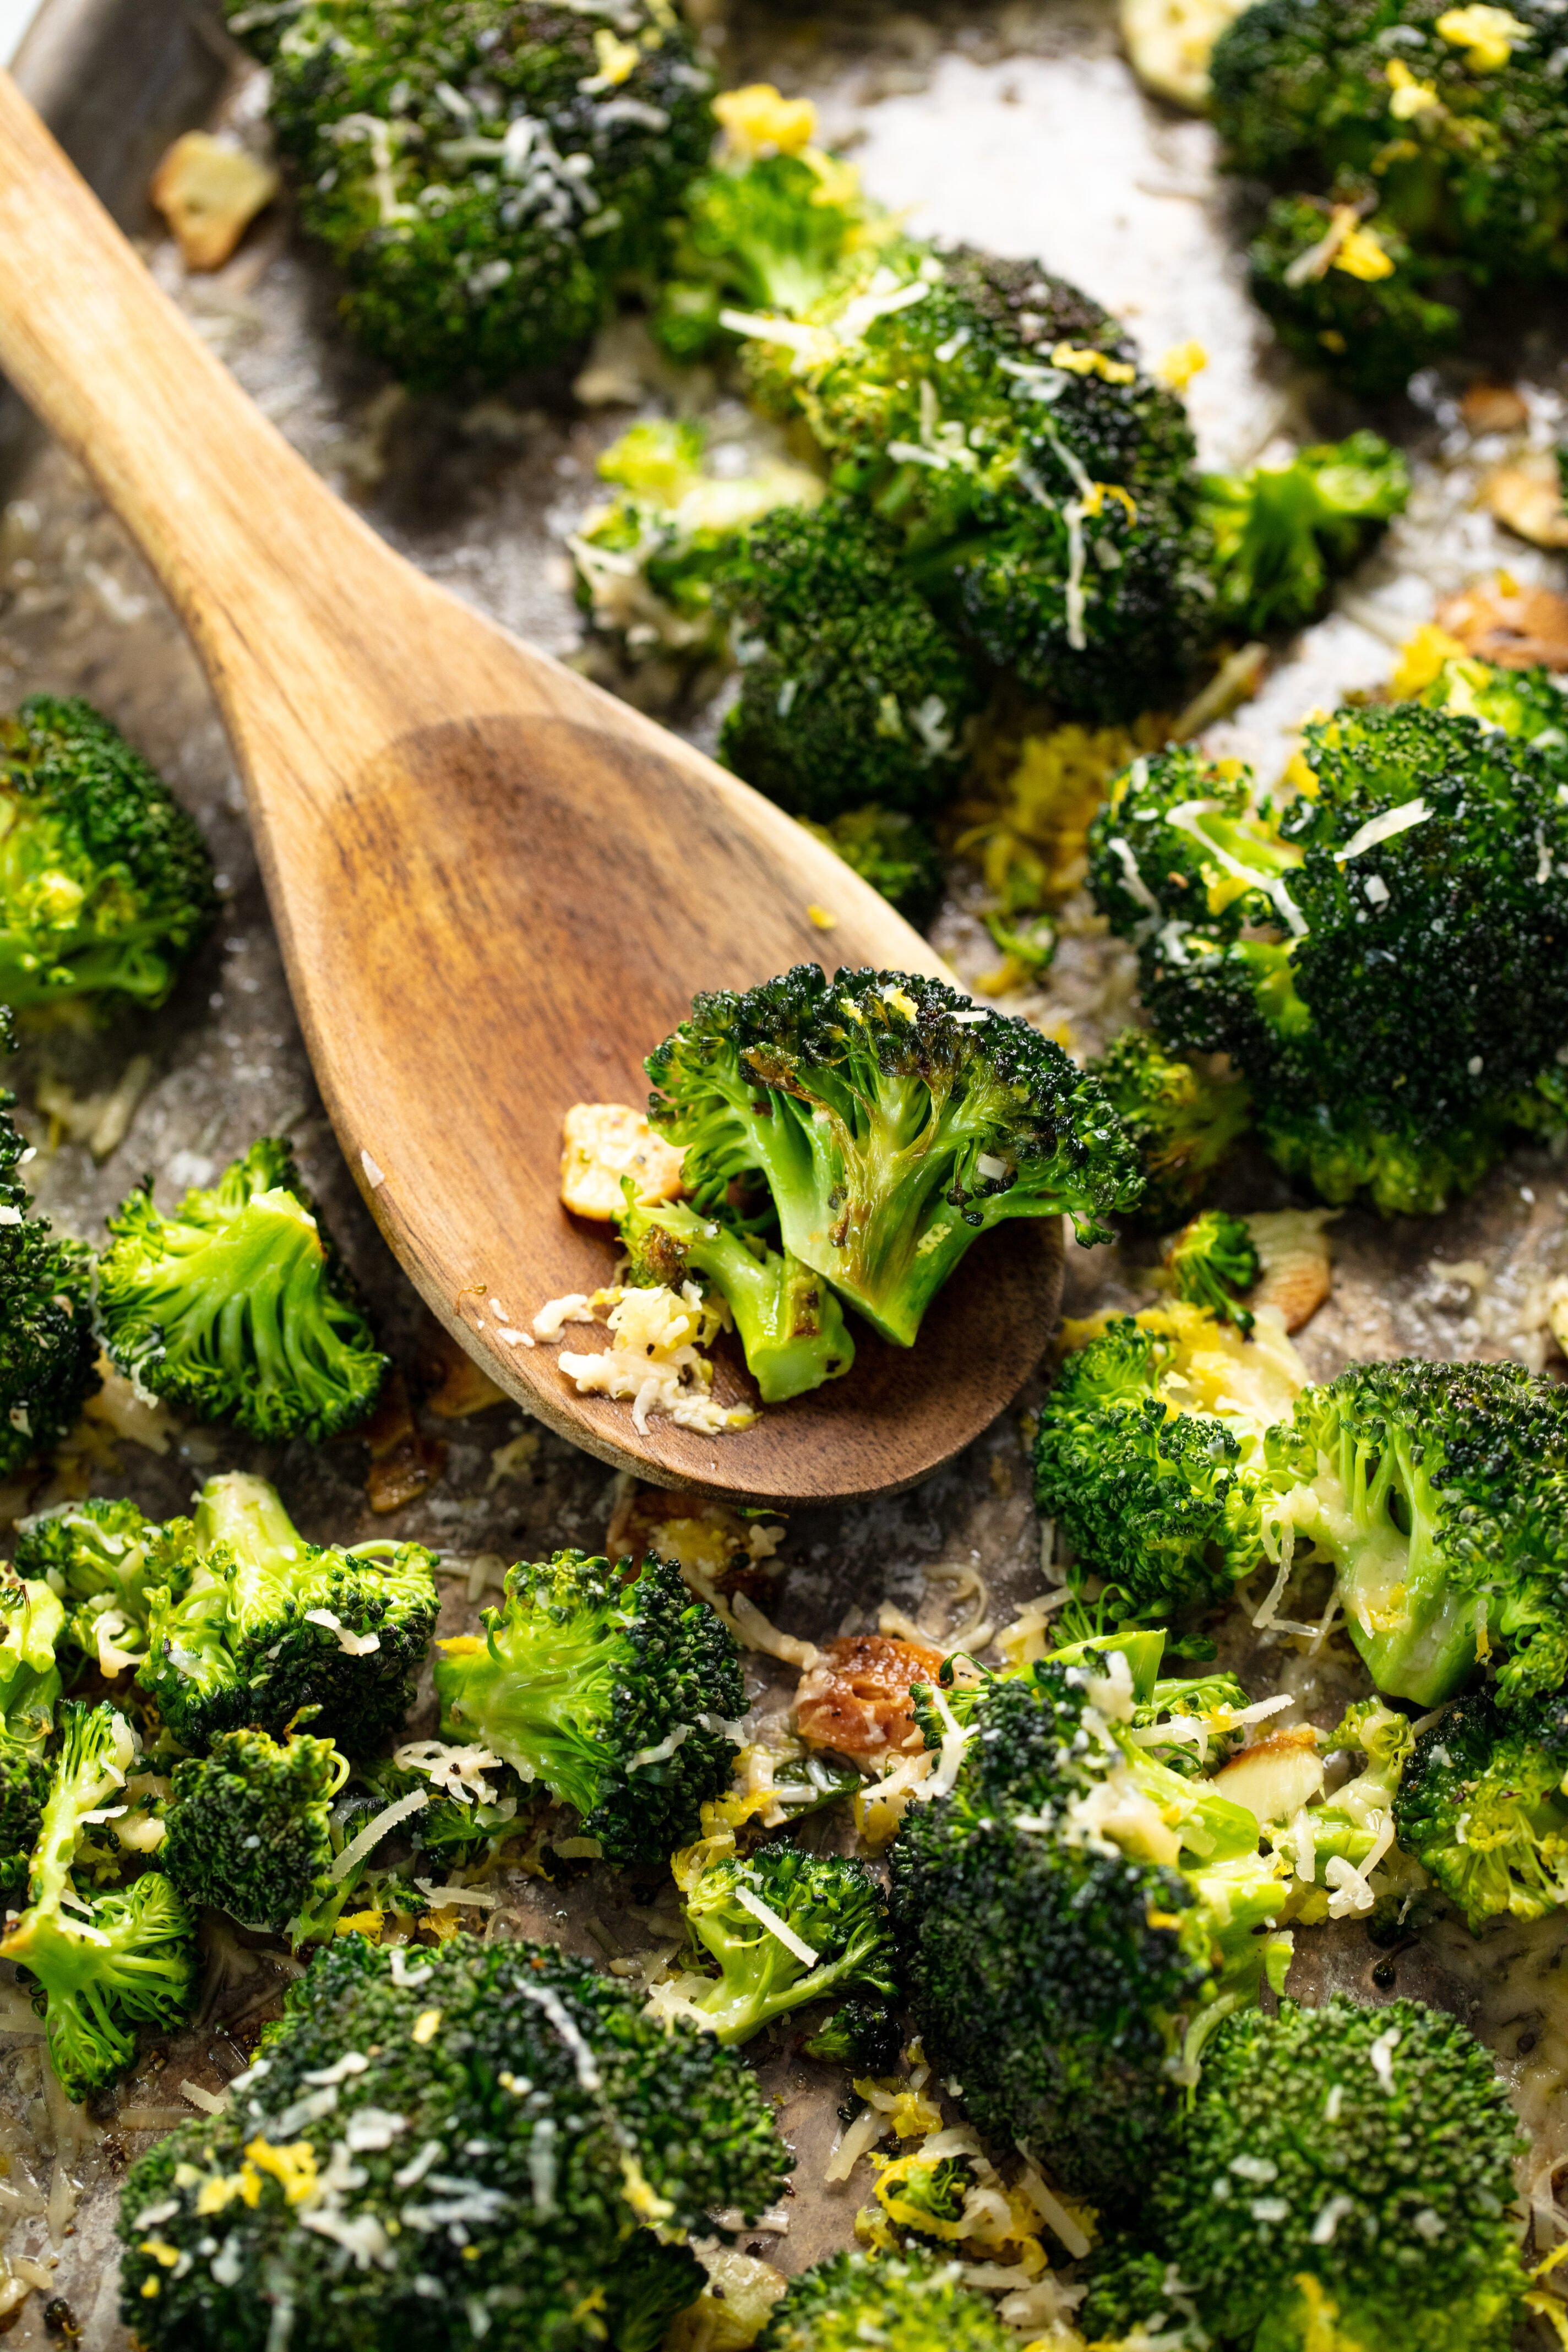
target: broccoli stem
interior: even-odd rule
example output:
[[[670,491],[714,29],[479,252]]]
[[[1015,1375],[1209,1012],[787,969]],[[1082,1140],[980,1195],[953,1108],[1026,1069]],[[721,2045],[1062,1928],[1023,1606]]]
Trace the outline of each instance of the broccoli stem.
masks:
[[[629,1201],[620,1229],[637,1272],[675,1287],[689,1268],[714,1283],[731,1309],[748,1364],[764,1404],[782,1402],[849,1371],[856,1353],[839,1304],[817,1272],[796,1257],[752,1245],[731,1227],[675,1202],[644,1208]]]
[[[1484,1644],[1489,1599],[1454,1581],[1436,1537],[1443,1498],[1432,1488],[1421,1441],[1389,1419],[1377,1443],[1342,1424],[1336,1434],[1327,1476],[1315,1481],[1321,1506],[1310,1521],[1310,1538],[1335,1566],[1351,1637],[1380,1692],[1432,1707],[1453,1695],[1470,1675]]]

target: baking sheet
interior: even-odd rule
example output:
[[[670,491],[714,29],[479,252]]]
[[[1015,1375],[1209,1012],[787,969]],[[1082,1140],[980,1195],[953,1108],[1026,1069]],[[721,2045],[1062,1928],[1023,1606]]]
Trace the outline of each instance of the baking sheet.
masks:
[[[828,136],[851,149],[876,193],[927,230],[1039,257],[1121,313],[1149,355],[1195,336],[1212,357],[1189,395],[1205,460],[1240,466],[1293,437],[1343,432],[1355,418],[1336,396],[1281,367],[1244,294],[1234,193],[1217,179],[1210,130],[1144,99],[1119,54],[1110,12],[1089,0],[897,9],[851,0],[827,16],[752,5],[707,11],[728,79],[765,76],[818,100]],[[286,1129],[416,1390],[438,1338],[363,1212],[317,1098],[286,992],[225,739],[195,664],[137,555],[67,458],[47,445],[12,458],[0,494],[0,708],[34,690],[89,695],[155,760],[203,824],[225,881],[219,929],[167,1008],[97,1032],[32,1039],[13,1066],[42,1207],[68,1229],[100,1241],[102,1218],[146,1171],[165,1203],[266,1130]],[[147,233],[148,261],[250,394],[323,476],[422,568],[535,644],[573,657],[579,633],[561,540],[595,499],[594,458],[642,403],[673,392],[632,329],[605,339],[586,389],[631,398],[584,408],[564,373],[479,403],[412,402],[338,337],[330,278],[274,214],[216,277],[187,280],[168,241]],[[441,1631],[472,1623],[479,1560],[602,1543],[616,1490],[612,1475],[505,1403],[458,1423],[419,1414],[425,1436],[447,1447],[440,1480],[391,1520],[370,1513],[363,1443],[268,1448],[190,1430],[163,1456],[107,1444],[68,1475],[167,1515],[213,1467],[254,1467],[275,1478],[308,1535],[347,1541],[390,1529],[451,1552]],[[1418,483],[1411,509],[1328,618],[1279,663],[1259,698],[1210,739],[1275,772],[1303,715],[1387,674],[1392,646],[1445,591],[1504,561],[1520,580],[1561,581],[1561,568],[1505,537],[1473,501],[1488,467],[1559,436],[1568,380],[1549,323],[1510,320],[1490,362],[1520,379],[1532,414],[1515,443],[1473,443],[1457,414],[1465,374],[1433,375],[1381,424],[1410,450]],[[150,2053],[119,2096],[81,2120],[45,2096],[37,2039],[17,1992],[0,1989],[0,2217],[8,2257],[45,2263],[91,2352],[119,2345],[111,2221],[122,2168],[181,2108],[184,2080],[214,2091],[233,2073],[287,1973],[236,1946],[213,1977],[206,2021]],[[1316,1377],[1361,1354],[1508,1355],[1544,1365],[1543,1283],[1567,1263],[1565,1171],[1549,1153],[1517,1154],[1469,1202],[1429,1223],[1347,1215],[1336,1228],[1336,1291],[1300,1339]],[[788,1631],[818,1637],[885,1602],[941,1626],[941,1565],[978,1569],[1000,1623],[1042,1584],[1021,1424],[1028,1395],[954,1465],[900,1500],[790,1517],[773,1613]],[[1369,2002],[1412,1991],[1461,2009],[1500,2053],[1545,2159],[1567,2144],[1559,1986],[1568,1926],[1552,1921],[1481,1944],[1443,1927],[1384,1967],[1355,1923],[1302,1933],[1292,1990],[1349,1986]],[[847,2242],[870,2173],[832,2192],[819,2179],[845,2084],[779,2034],[755,2053],[800,2159],[787,2230],[747,2241],[789,2271]],[[661,1917],[611,1872],[592,1868],[568,1889],[510,1877],[501,1930],[548,1936],[596,1958],[632,1958],[655,1945]],[[1090,1051],[1123,1019],[1132,981],[1126,951],[1072,922],[1055,971],[1020,1007]],[[208,37],[199,16],[139,5],[141,31],[162,23],[161,90],[141,112],[144,145],[196,120],[211,89],[187,79]],[[1286,1645],[1237,1658],[1255,1688],[1289,1686],[1311,1718],[1329,1725],[1360,1679],[1333,1654],[1311,1663]],[[146,98],[150,64],[109,37],[80,67],[98,80],[70,134],[101,169],[103,124]],[[1068,1311],[1137,1301],[1136,1268],[1112,1251],[1069,1251]],[[997,961],[962,879],[938,921],[937,940],[968,979]],[[208,119],[259,136],[261,77],[236,65]],[[1246,1160],[1226,1180],[1232,1206],[1276,1206],[1286,1195],[1266,1164]],[[791,1677],[752,1656],[748,1682],[763,1712],[786,1706]],[[23,2305],[12,2341],[46,2342],[42,2292]],[[123,180],[124,216],[140,225],[133,174]],[[1479,1287],[1435,1269],[1484,1266]],[[713,713],[684,722],[706,741]]]

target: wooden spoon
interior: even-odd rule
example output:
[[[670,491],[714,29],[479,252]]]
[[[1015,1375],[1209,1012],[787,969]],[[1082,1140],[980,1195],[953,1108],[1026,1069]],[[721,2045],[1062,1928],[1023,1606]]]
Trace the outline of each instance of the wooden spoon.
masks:
[[[670,734],[490,624],[402,561],[334,497],[250,404],[159,289],[9,79],[0,72],[0,367],[91,474],[151,562],[205,665],[245,780],[258,850],[305,1041],[342,1146],[390,1247],[435,1312],[504,1389],[567,1438],[653,1482],[773,1501],[833,1501],[909,1487],[984,1430],[1037,1364],[1058,1310],[1064,1262],[1059,1219],[1013,1226],[982,1239],[931,1310],[914,1351],[892,1349],[861,1330],[850,1376],[716,1439],[657,1421],[639,1437],[627,1405],[575,1394],[550,1349],[504,1343],[549,1298],[607,1283],[615,1257],[606,1229],[578,1224],[558,1204],[562,1113],[575,1100],[643,1101],[642,1056],[680,1020],[698,989],[747,986],[805,959],[942,972],[942,961],[872,889],[776,808]],[[715,1392],[733,1402],[750,1393],[739,1357],[721,1363]],[[603,1345],[603,1333],[574,1327],[568,1346]]]

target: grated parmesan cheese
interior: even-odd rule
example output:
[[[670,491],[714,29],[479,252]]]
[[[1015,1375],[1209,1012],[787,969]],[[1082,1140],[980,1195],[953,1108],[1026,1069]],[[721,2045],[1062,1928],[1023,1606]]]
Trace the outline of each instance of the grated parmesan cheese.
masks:
[[[820,1958],[819,1953],[795,1932],[779,1914],[751,1888],[742,1883],[734,1887],[736,1900],[753,1916],[807,1969],[816,1968]]]

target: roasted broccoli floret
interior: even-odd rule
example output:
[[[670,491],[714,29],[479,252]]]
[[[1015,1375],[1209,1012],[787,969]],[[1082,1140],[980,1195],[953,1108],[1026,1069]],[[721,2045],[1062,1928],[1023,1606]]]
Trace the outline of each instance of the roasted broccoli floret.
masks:
[[[1238,1296],[1253,1288],[1260,1278],[1261,1261],[1246,1219],[1220,1210],[1206,1210],[1174,1234],[1166,1248],[1160,1271],[1163,1283],[1177,1298],[1207,1310],[1222,1321],[1233,1322],[1245,1336],[1252,1331],[1256,1318]]]
[[[99,1306],[108,1349],[116,1365],[142,1386],[207,1420],[229,1420],[254,1435],[276,1440],[302,1434],[318,1443],[363,1421],[375,1402],[386,1368],[346,1269],[317,1216],[286,1140],[263,1137],[225,1171],[215,1189],[188,1192],[174,1215],[163,1216],[153,1202],[151,1182],[128,1197],[109,1224],[111,1242],[99,1269]]]
[[[876,803],[847,810],[826,824],[802,818],[806,830],[833,850],[915,926],[923,929],[934,914],[943,893],[944,875],[936,840],[927,826],[903,811],[884,808]]]
[[[47,1583],[20,1580],[0,1570],[0,1895],[11,1895],[25,1886],[30,1856],[38,1835],[50,1778],[45,1753],[62,1686],[55,1655],[64,1627],[64,1607]]]
[[[226,1911],[244,1927],[277,1933],[332,1893],[331,1806],[352,1768],[331,1740],[295,1731],[280,1743],[261,1731],[243,1729],[217,1734],[205,1756],[183,1759],[175,1764],[161,1860],[172,1881],[192,1902]]]
[[[897,2016],[881,2002],[852,2000],[840,2003],[816,2033],[802,2045],[805,2053],[820,2061],[846,2065],[856,2078],[879,2077],[892,2074],[898,2063],[902,2037]]]
[[[672,2313],[697,2298],[703,2273],[685,2248],[660,2241],[695,2229],[710,2236],[714,2210],[753,2218],[777,2196],[790,2161],[762,2090],[743,2063],[689,2024],[645,2019],[637,1994],[546,1946],[465,1937],[418,1953],[349,1936],[317,1955],[221,2116],[200,2117],[163,2140],[128,2174],[121,2203],[124,2315],[149,2352],[264,2352],[290,2328],[316,2352],[355,2352],[396,2342],[416,2352],[447,2352],[457,2327],[502,2352],[587,2352],[605,2344],[653,2352]]]
[[[979,1233],[1013,1216],[1069,1213],[1081,1238],[1103,1237],[1102,1213],[1134,1202],[1139,1189],[1131,1145],[1099,1087],[1077,1070],[1060,1048],[1024,1024],[979,1008],[934,978],[843,968],[829,982],[817,965],[804,965],[742,994],[725,992],[698,996],[690,1018],[647,1058],[652,1124],[685,1150],[683,1175],[700,1213],[721,1214],[733,1181],[771,1193],[785,1253],[814,1267],[889,1341],[911,1346],[926,1307]]]
[[[1394,1817],[1400,1845],[1424,1865],[1478,1935],[1496,1916],[1531,1920],[1568,1905],[1568,1706],[1561,1693],[1544,1693],[1505,1715],[1485,1693],[1465,1695],[1416,1739],[1394,1802]]]
[[[131,998],[151,1008],[165,1001],[184,963],[211,929],[217,905],[210,858],[198,828],[157,774],[87,702],[37,696],[0,720],[0,802],[4,808],[4,854],[0,860],[0,1000],[16,1009],[74,999]]]
[[[562,0],[444,0],[416,9],[390,9],[376,0],[312,0],[283,12],[233,0],[229,21],[269,59],[272,118],[280,152],[292,169],[303,227],[324,244],[347,278],[342,315],[363,345],[421,391],[467,378],[495,383],[560,358],[600,325],[622,276],[660,263],[666,215],[705,158],[712,133],[708,79],[675,10],[658,0],[630,0],[612,23]]]
[[[145,1651],[148,1584],[159,1582],[162,1529],[128,1499],[86,1498],[60,1504],[18,1523],[14,1563],[21,1577],[49,1580],[66,1605],[64,1633],[74,1650],[108,1679],[142,1660]]]
[[[65,1702],[59,1711],[59,1730],[27,1884],[27,1907],[0,1943],[0,1957],[23,1965],[36,1982],[35,2006],[43,2016],[50,2058],[66,2093],[75,2100],[112,2081],[133,2059],[139,2022],[167,2030],[178,2023],[188,2007],[195,1973],[195,1922],[166,1876],[149,1869],[123,1888],[86,1894],[73,1885],[72,1870],[85,1830],[95,1816],[120,1799],[138,1749],[130,1724],[112,1706]]]
[[[373,1752],[384,1731],[401,1721],[411,1701],[413,1677],[426,1653],[438,1612],[432,1555],[417,1545],[380,1538],[345,1549],[309,1544],[293,1525],[276,1490],[259,1477],[236,1472],[207,1480],[191,1518],[170,1522],[147,1569],[147,1654],[136,1679],[179,1744],[200,1752],[221,1732],[253,1726],[279,1735],[303,1705],[320,1708],[320,1727],[356,1753]]]
[[[1089,1074],[1098,1079],[1131,1137],[1145,1177],[1145,1190],[1131,1216],[1135,1224],[1162,1232],[1188,1216],[1198,1204],[1213,1173],[1250,1123],[1251,1103],[1245,1083],[1230,1072],[1216,1076],[1194,1061],[1170,1053],[1149,1030],[1131,1028],[1119,1032],[1102,1055],[1085,1065]]]
[[[992,2303],[957,2282],[954,2264],[913,2249],[871,2260],[858,2252],[842,2252],[795,2276],[774,2305],[756,2347],[756,2352],[859,2352],[868,2343],[886,2347],[886,2352],[1005,2352],[1016,2340],[995,2315]]]
[[[1342,442],[1305,447],[1285,467],[1256,467],[1242,475],[1208,475],[1203,478],[1204,519],[1214,540],[1217,619],[1247,634],[1299,627],[1316,616],[1332,578],[1351,569],[1384,522],[1403,509],[1409,497],[1409,471],[1403,455],[1374,433],[1362,429]]]
[[[481,1742],[491,1753],[582,1813],[584,1831],[613,1863],[661,1861],[697,1835],[700,1805],[727,1788],[737,1747],[729,1727],[745,1713],[746,1698],[734,1641],[713,1610],[691,1598],[675,1564],[649,1555],[629,1579],[600,1559],[564,1549],[543,1562],[517,1564],[508,1573],[503,1604],[484,1612],[484,1633],[443,1641],[435,1674],[445,1738]]]
[[[1191,2081],[1206,2035],[1230,2007],[1282,1980],[1290,1939],[1267,1932],[1285,1903],[1284,1863],[1259,1854],[1258,1818],[1200,1779],[1185,1778],[1155,1760],[1133,1736],[1137,1685],[1124,1653],[1111,1647],[1076,1665],[1049,1659],[985,1684],[966,1728],[949,1717],[938,1771],[952,1786],[908,1810],[891,1853],[891,1910],[913,2021],[937,2074],[959,2082],[969,2114],[988,2137],[1048,2152],[1068,2185],[1110,2211],[1142,2198],[1150,2165],[1165,2150],[1179,2114],[1178,2081]]]
[[[897,532],[851,501],[835,496],[811,509],[782,508],[744,536],[717,577],[714,600],[730,620],[742,688],[720,730],[720,756],[744,780],[797,815],[827,822],[869,801],[906,813],[929,814],[951,792],[962,771],[963,721],[979,708],[983,691],[979,668],[910,578]]]
[[[1228,1051],[1251,1087],[1260,1136],[1279,1164],[1337,1204],[1363,1188],[1384,1211],[1432,1212],[1480,1177],[1518,1129],[1543,1123],[1568,1032],[1568,980],[1559,944],[1568,930],[1568,816],[1552,752],[1471,718],[1412,703],[1342,711],[1308,726],[1291,780],[1302,787],[1279,805],[1258,798],[1247,770],[1182,749],[1133,763],[1092,829],[1091,892],[1116,931],[1138,943],[1142,996],[1163,1041],[1175,1051]]]
[[[1315,1772],[1321,1792],[1323,1773],[1310,1745],[1296,1746],[1302,1733],[1278,1735],[1284,1747],[1272,1809],[1262,1801],[1268,1783],[1253,1772],[1251,1792],[1247,1797],[1274,1844],[1291,1862],[1300,1886],[1316,1886],[1321,1893],[1296,1896],[1292,1916],[1314,1923],[1325,1917],[1368,1916],[1370,1926],[1381,1902],[1396,1909],[1404,1895],[1385,1883],[1399,1873],[1400,1856],[1394,1850],[1394,1802],[1414,1746],[1410,1720],[1374,1697],[1353,1702],[1322,1748],[1323,1754],[1361,1753],[1363,1768],[1321,1799],[1309,1787]],[[1381,1870],[1384,1883],[1374,1887],[1372,1873]],[[1303,1755],[1306,1769],[1297,1777]]]
[[[1281,1459],[1276,1431],[1289,1421],[1306,1370],[1276,1316],[1260,1312],[1249,1339],[1205,1310],[1177,1301],[1131,1317],[1105,1316],[1065,1326],[1062,1368],[1041,1409],[1035,1454],[1037,1502],[1043,1516],[1053,1518],[1080,1562],[1113,1582],[1135,1610],[1177,1610],[1226,1599],[1237,1582],[1279,1555],[1284,1495],[1298,1483],[1293,1462]]]
[[[1088,2340],[1134,2338],[1188,2322],[1174,2342],[1220,2342],[1241,2352],[1325,2352],[1420,2344],[1426,2352],[1507,2352],[1523,2314],[1526,2278],[1514,2212],[1514,2158],[1524,2143],[1491,2057],[1456,2017],[1406,1999],[1365,2011],[1338,1993],[1317,2009],[1283,2001],[1277,2018],[1254,2012],[1227,2018],[1214,2037],[1172,2160],[1141,2193],[1139,2248],[1101,2252],[1079,2324]]]
[[[11,1478],[37,1455],[46,1454],[75,1426],[86,1401],[100,1387],[91,1312],[94,1259],[86,1244],[52,1234],[48,1220],[29,1214],[29,1195],[17,1176],[27,1144],[9,1115],[17,1098],[8,1090],[0,1088],[0,1477]],[[15,1040],[9,1013],[0,1004],[0,1050],[9,1050]]]
[[[746,1859],[733,1858],[712,1864],[684,1892],[686,1920],[697,1956],[719,1966],[710,1990],[695,1991],[693,2006],[710,2019],[721,2042],[740,2044],[749,2040],[769,2021],[805,2003],[856,1989],[891,2002],[897,1992],[891,1937],[882,1891],[864,1862],[771,1844]]]
[[[641,1203],[630,1179],[624,1181],[626,1205],[616,1225],[630,1264],[625,1281],[679,1288],[694,1274],[711,1283],[731,1308],[751,1372],[764,1404],[781,1402],[848,1372],[856,1352],[838,1300],[820,1273],[715,1217],[700,1213],[682,1202]]]
[[[1459,337],[1461,311],[1429,289],[1447,271],[1415,247],[1391,215],[1373,209],[1376,198],[1353,189],[1340,203],[1314,196],[1281,195],[1270,205],[1248,251],[1250,289],[1286,348],[1308,362],[1331,369],[1352,389],[1369,398],[1386,398],[1401,392],[1413,373],[1440,356]]]

